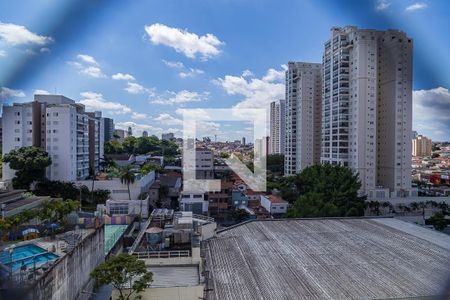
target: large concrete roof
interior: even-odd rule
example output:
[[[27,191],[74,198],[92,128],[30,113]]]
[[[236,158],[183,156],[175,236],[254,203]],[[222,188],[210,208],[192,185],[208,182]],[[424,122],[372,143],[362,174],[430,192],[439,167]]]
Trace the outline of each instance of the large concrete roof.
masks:
[[[207,299],[331,299],[378,299],[429,296],[441,294],[450,274],[450,236],[395,219],[346,219],[309,219],[253,221],[219,232],[217,237],[206,242],[206,273],[209,278],[207,288]]]

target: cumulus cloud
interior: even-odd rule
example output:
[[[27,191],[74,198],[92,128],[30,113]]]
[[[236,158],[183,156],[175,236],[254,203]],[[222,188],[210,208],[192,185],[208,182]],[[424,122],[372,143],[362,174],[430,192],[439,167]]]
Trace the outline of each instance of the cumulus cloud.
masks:
[[[6,57],[7,55],[6,51],[4,50],[0,50],[0,57]]]
[[[146,92],[146,88],[145,88],[141,85],[137,83],[127,82],[127,87],[125,89],[128,93],[135,94],[141,94]]]
[[[0,99],[3,100],[9,98],[20,97],[24,97],[27,95],[21,90],[17,90],[6,87],[0,87]]]
[[[208,98],[209,94],[208,92],[201,93],[184,90],[178,92],[174,92],[168,91],[165,94],[167,95],[160,96],[155,99],[151,101],[151,103],[156,104],[182,104],[192,102],[198,102],[206,100]]]
[[[127,106],[117,102],[105,100],[102,94],[90,91],[79,94],[84,98],[78,102],[85,105],[88,110],[98,110],[107,111],[113,114],[124,114],[132,112],[131,108]]]
[[[74,67],[79,70],[79,73],[85,75],[95,78],[104,78],[106,77],[103,73],[98,63],[92,56],[85,54],[78,54],[76,58],[78,59],[75,61],[69,61],[68,64]]]
[[[194,77],[198,75],[204,74],[204,71],[199,69],[189,68],[189,70],[187,71],[180,72],[179,75],[182,78]]]
[[[208,33],[206,35],[200,36],[182,29],[169,27],[162,24],[157,23],[145,27],[145,30],[149,37],[151,42],[156,45],[164,45],[172,48],[179,53],[183,54],[189,58],[195,58],[199,55],[203,61],[213,57],[219,55],[221,51],[219,47],[225,43],[221,42],[215,35]]]
[[[230,95],[240,95],[244,97],[244,99],[234,107],[236,108],[266,108],[270,103],[276,99],[284,98],[285,88],[283,83],[284,79],[285,66],[282,66],[282,70],[269,69],[266,74],[261,79],[257,78],[246,78],[243,76],[237,76],[227,75],[223,78],[219,78],[213,81],[216,84],[220,86]]]
[[[133,112],[131,118],[136,120],[140,120],[145,119],[149,116],[146,115],[148,114],[142,113]]]
[[[409,12],[412,12],[418,10],[427,8],[427,4],[422,2],[418,2],[416,3],[415,3],[411,5],[406,7],[405,10]]]
[[[177,68],[179,69],[184,68],[184,64],[182,62],[176,61],[167,61],[163,59],[162,58],[162,62],[167,66],[171,68]]]
[[[117,73],[113,75],[112,74],[112,79],[116,80],[120,80],[133,81],[135,80],[134,76],[130,75],[132,74],[122,73]]]
[[[419,90],[413,92],[413,129],[435,140],[450,140],[450,93],[447,88],[440,87],[428,90]]]
[[[183,123],[181,119],[178,119],[166,113],[163,113],[154,119],[164,125],[182,125]]]
[[[390,7],[391,3],[386,0],[378,0],[376,3],[375,10],[378,11],[382,11],[388,9]]]
[[[48,95],[51,93],[46,90],[38,89],[37,89],[35,90],[34,90],[33,94],[38,95]]]
[[[243,71],[241,76],[244,77],[252,77],[254,76],[253,72],[248,69],[247,69]]]
[[[13,46],[25,44],[29,44],[44,45],[48,43],[54,40],[50,37],[39,35],[30,31],[26,27],[10,23],[4,23],[0,22],[0,40],[3,40],[5,43]]]

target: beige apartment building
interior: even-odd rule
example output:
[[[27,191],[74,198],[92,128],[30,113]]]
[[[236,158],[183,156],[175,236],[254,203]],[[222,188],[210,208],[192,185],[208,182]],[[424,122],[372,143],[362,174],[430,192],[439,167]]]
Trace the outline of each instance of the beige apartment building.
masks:
[[[416,136],[418,137],[412,140],[412,155],[415,156],[431,156],[432,150],[432,140],[427,138],[427,137],[420,135]]]

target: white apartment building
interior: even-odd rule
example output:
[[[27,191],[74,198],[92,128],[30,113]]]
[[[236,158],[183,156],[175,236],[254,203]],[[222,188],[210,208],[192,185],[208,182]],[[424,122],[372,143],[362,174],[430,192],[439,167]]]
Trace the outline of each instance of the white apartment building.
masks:
[[[285,140],[285,100],[279,100],[270,103],[270,133],[268,154],[284,154]],[[245,146],[245,140],[243,137],[243,143]]]
[[[89,135],[89,117],[84,110],[84,106],[66,97],[59,95],[35,95],[33,102],[25,103],[16,103],[11,106],[3,106],[3,142],[2,149],[3,153],[7,153],[11,150],[29,146],[37,146],[46,150],[52,160],[52,165],[47,168],[47,178],[53,180],[70,181],[86,178],[89,174],[89,139],[98,139],[99,144],[101,137]],[[3,180],[11,180],[14,176],[14,171],[9,168],[7,164],[3,164]],[[98,147],[98,159],[103,156],[103,147]]]
[[[388,187],[392,196],[408,196],[411,191],[411,144],[412,122],[412,41],[404,32],[393,30],[384,31],[368,30],[350,26],[342,28],[331,28],[331,38],[325,44],[325,50],[323,58],[322,139],[321,162],[348,166],[358,173],[362,184],[362,192],[372,198],[377,191],[383,191]]]
[[[199,179],[210,179],[214,178],[214,156],[212,151],[206,148],[199,147],[195,149],[196,171],[196,178]]]
[[[286,101],[285,124],[285,175],[294,175],[306,167],[320,163],[321,131],[322,77],[322,64],[318,63],[289,62],[286,74]]]
[[[412,155],[415,156],[431,156],[432,152],[432,140],[427,138],[427,137],[420,135],[417,136],[417,137],[412,140]]]

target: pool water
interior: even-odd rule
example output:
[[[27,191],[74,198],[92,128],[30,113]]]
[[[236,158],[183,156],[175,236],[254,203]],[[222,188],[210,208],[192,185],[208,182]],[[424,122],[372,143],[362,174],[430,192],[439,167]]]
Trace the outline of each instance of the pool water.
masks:
[[[105,254],[108,254],[109,252],[114,246],[126,230],[129,225],[105,225]]]
[[[28,268],[48,261],[55,260],[59,258],[59,256],[53,253],[49,253],[44,249],[34,244],[26,244],[28,245],[18,246],[13,251],[11,256],[7,249],[0,253],[0,262],[5,265],[10,266],[12,261],[12,269],[15,270],[19,269],[24,263]]]

